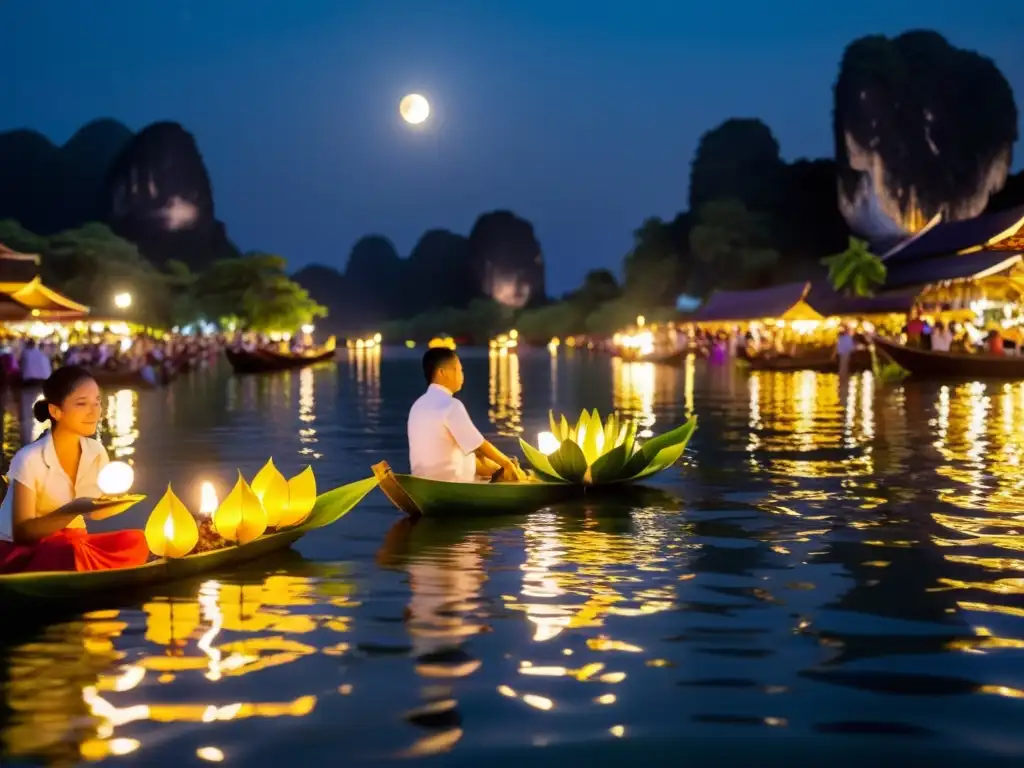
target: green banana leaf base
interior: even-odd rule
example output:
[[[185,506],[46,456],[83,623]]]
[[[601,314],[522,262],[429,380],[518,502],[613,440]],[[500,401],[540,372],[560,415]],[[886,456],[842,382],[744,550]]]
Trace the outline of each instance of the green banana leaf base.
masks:
[[[367,478],[321,494],[307,520],[298,527],[264,535],[249,543],[174,559],[158,559],[137,567],[100,571],[78,572],[74,571],[40,572],[0,575],[0,601],[21,600],[27,599],[57,601],[75,600],[106,593],[122,592],[188,578],[262,558],[290,546],[309,531],[332,524],[349,512],[378,484],[377,478]]]

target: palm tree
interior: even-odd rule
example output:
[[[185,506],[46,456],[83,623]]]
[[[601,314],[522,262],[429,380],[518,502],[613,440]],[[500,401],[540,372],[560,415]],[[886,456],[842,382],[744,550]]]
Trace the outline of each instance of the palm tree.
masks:
[[[885,282],[887,270],[883,261],[869,250],[867,243],[851,236],[846,251],[825,258],[820,262],[829,268],[829,279],[837,292],[848,293],[862,297],[873,296],[876,288],[882,286]]]
[[[829,268],[829,279],[835,291],[866,298],[875,295],[875,289],[885,284],[887,268],[881,259],[869,250],[867,243],[851,236],[846,251],[822,259],[821,263]],[[895,383],[906,377],[909,373],[893,362],[887,362],[884,366],[879,363],[874,344],[870,342],[869,346],[876,383]]]

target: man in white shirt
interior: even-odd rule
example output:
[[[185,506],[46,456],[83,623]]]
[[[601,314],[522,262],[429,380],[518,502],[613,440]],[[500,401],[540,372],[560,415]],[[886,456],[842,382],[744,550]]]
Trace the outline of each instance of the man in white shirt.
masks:
[[[26,344],[21,356],[20,365],[22,380],[25,384],[36,383],[41,383],[50,377],[52,370],[51,361],[47,356],[37,345],[34,339],[29,339]]]
[[[506,480],[521,479],[521,473],[515,463],[483,437],[472,421],[464,405],[453,395],[463,387],[464,377],[461,361],[453,350],[446,348],[431,348],[423,356],[423,368],[428,389],[411,407],[408,420],[408,432],[411,474],[428,479],[456,482],[474,482],[478,476],[487,477],[500,468]]]

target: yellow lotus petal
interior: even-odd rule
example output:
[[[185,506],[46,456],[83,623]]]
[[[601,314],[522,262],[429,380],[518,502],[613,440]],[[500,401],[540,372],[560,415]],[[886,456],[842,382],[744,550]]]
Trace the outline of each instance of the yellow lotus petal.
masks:
[[[564,414],[562,414],[560,422],[560,430],[556,433],[562,441],[570,438],[570,428],[567,420]]]
[[[249,543],[263,534],[268,525],[268,517],[264,507],[252,489],[239,471],[236,484],[214,513],[213,524],[218,533],[227,540],[243,544]]]
[[[311,467],[307,466],[305,470],[286,481],[289,493],[289,501],[287,509],[280,523],[280,527],[289,527],[298,525],[306,519],[315,505],[317,493],[315,477]]]
[[[288,507],[288,485],[286,480],[276,467],[271,458],[257,474],[252,483],[251,488],[266,510],[267,526],[273,528],[279,527]]]
[[[628,420],[624,420],[619,429],[618,435],[616,438],[614,447],[617,447],[622,444],[625,440],[628,427]]]
[[[193,516],[168,485],[167,490],[151,512],[144,530],[144,534],[151,552],[158,557],[179,558],[189,554],[198,542],[199,534],[198,527]]]
[[[595,409],[593,416],[585,413],[580,419],[583,424],[580,428],[580,433],[578,436],[578,441],[588,465],[592,464],[597,459],[597,450],[598,436],[603,434],[603,427],[600,421],[600,418]]]
[[[602,453],[608,452],[614,448],[616,444],[616,438],[618,434],[618,419],[614,412],[608,416],[604,431],[604,449]]]

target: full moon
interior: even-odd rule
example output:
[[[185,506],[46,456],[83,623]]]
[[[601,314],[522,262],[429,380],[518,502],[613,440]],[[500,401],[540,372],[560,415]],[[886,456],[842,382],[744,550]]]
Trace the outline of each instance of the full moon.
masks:
[[[407,123],[414,124],[418,124],[422,123],[429,117],[430,111],[430,105],[426,98],[422,95],[413,93],[405,96],[401,101],[399,106],[399,110],[402,117]]]

